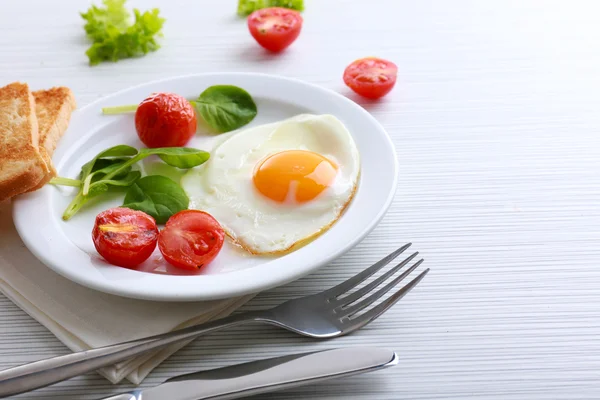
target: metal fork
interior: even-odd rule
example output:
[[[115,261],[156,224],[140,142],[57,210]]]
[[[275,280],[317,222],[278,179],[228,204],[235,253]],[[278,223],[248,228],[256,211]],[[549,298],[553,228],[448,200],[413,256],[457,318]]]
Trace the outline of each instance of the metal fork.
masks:
[[[332,288],[319,293],[291,300],[269,310],[246,312],[210,322],[162,334],[123,343],[47,359],[0,371],[0,398],[36,389],[66,380],[174,343],[192,339],[207,333],[234,326],[256,322],[274,325],[305,336],[322,339],[342,336],[360,329],[380,316],[397,302],[423,279],[430,269],[425,270],[382,302],[367,310],[366,309],[394,288],[417,268],[424,260],[419,260],[381,288],[382,284],[418,257],[417,251],[373,281],[354,291],[360,284],[379,271],[411,246],[409,242],[359,274]]]

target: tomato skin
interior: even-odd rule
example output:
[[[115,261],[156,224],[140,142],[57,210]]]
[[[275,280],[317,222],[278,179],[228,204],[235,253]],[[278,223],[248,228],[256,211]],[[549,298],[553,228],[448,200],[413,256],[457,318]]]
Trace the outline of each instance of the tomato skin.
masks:
[[[372,99],[377,99],[382,97],[389,93],[395,85],[397,78],[397,66],[393,63],[389,61],[374,57],[367,57],[353,62],[345,69],[343,77],[345,84],[358,94],[364,97]]]
[[[303,19],[300,13],[294,10],[280,7],[271,7],[257,10],[250,14],[247,21],[249,30],[251,34],[258,43],[260,45],[266,49],[273,52],[280,52],[292,44],[300,34],[303,22]]]
[[[212,261],[218,254],[223,246],[225,234],[223,229],[215,218],[206,212],[195,210],[184,210],[172,216],[167,222],[164,229],[159,233],[158,246],[164,258],[171,264],[176,267],[188,270],[198,270]]]
[[[197,125],[197,117],[194,109],[188,100],[179,95],[171,93],[154,93],[139,104],[135,114],[135,124],[138,135],[141,141],[149,148],[166,147],[182,147],[192,138],[196,131]]]
[[[92,238],[97,252],[111,264],[128,268],[133,268],[148,259],[156,247],[158,235],[158,229],[153,218],[146,213],[122,207],[116,207],[102,212],[97,215],[92,233]]]

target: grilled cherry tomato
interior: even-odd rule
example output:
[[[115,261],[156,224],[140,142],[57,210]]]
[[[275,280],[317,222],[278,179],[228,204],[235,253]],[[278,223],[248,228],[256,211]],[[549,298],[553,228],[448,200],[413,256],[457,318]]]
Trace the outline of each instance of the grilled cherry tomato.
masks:
[[[355,61],[345,69],[343,77],[345,84],[358,94],[367,98],[376,99],[381,97],[390,92],[396,83],[397,75],[397,66],[392,62],[382,59],[374,57],[360,59]]]
[[[184,210],[173,215],[167,222],[164,229],[159,233],[158,246],[164,258],[171,264],[176,267],[189,270],[198,270],[212,261],[220,251],[224,242],[224,230],[216,220],[206,212],[194,210]]]
[[[250,14],[247,21],[249,30],[251,34],[258,43],[260,45],[266,49],[273,52],[279,52],[286,48],[296,40],[300,33],[303,22],[303,19],[299,12],[290,9],[278,7],[271,7],[257,10]]]
[[[152,217],[143,212],[121,207],[105,210],[97,215],[92,234],[93,241],[98,253],[110,263],[122,267],[133,268],[148,259],[156,247],[158,235],[157,225]]]
[[[194,109],[188,100],[179,95],[170,93],[155,93],[150,96],[141,102],[138,107],[135,114],[135,124],[138,135],[141,141],[149,148],[166,147],[182,147],[189,141],[196,132],[197,124],[197,118]]]

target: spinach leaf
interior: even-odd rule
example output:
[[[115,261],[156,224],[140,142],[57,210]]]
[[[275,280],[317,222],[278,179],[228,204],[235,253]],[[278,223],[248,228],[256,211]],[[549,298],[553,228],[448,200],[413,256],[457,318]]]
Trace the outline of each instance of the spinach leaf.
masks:
[[[92,173],[102,173],[106,174],[106,173],[111,171],[115,168],[120,164],[131,159],[128,157],[119,157],[117,158],[102,158],[97,160],[91,172]]]
[[[83,194],[87,196],[90,189],[91,184],[100,180],[105,179],[106,175],[115,171],[119,172],[111,180],[115,180],[126,177],[133,167],[129,166],[124,168],[123,165],[129,159],[118,159],[101,159],[97,161],[93,169],[94,169],[84,180],[82,190]],[[107,165],[100,169],[99,167],[103,165]]]
[[[125,197],[123,206],[132,209],[142,211],[150,215],[160,224],[165,223],[171,216],[180,211],[187,209],[189,205],[189,198],[179,184],[172,180],[163,176],[157,175],[151,175],[140,179],[128,190]]]
[[[107,191],[109,186],[127,187],[133,185],[137,180],[141,178],[141,173],[138,171],[131,171],[121,178],[115,179],[102,179],[96,182],[92,183],[89,187],[88,193],[84,193],[84,195],[90,194],[99,187],[106,186],[108,188],[103,191]]]
[[[124,169],[151,155],[157,155],[169,165],[181,168],[189,168],[197,166],[205,162],[209,157],[209,153],[197,149],[187,148],[170,147],[168,148],[144,148],[140,150],[138,154],[121,165],[121,167],[109,173],[107,173],[104,179],[110,179],[122,173]]]
[[[210,155],[208,152],[192,148],[176,147],[171,147],[167,148],[141,149],[140,156],[157,155],[167,164],[171,166],[183,169],[189,169],[201,165],[209,159]]]
[[[110,186],[123,187],[131,186],[134,182],[140,178],[141,174],[139,171],[132,171],[123,178],[112,180],[101,180],[90,184],[86,194],[84,194],[82,187],[75,197],[67,207],[62,216],[63,220],[68,220],[80,210],[90,199],[108,191]]]
[[[107,149],[103,151],[98,154],[90,161],[82,166],[80,175],[80,179],[84,180],[90,173],[95,171],[100,168],[102,168],[107,165],[104,163],[97,163],[102,159],[107,159],[119,157],[125,157],[134,156],[138,154],[138,150],[133,147],[126,145],[118,145]],[[102,165],[98,168],[96,164]]]
[[[191,103],[206,122],[219,133],[223,133],[237,129],[251,122],[257,114],[257,107],[249,93],[238,87],[230,85],[216,85],[208,88],[200,94],[199,98]]]
[[[133,156],[138,154],[138,149],[128,145],[117,145],[100,152],[96,157],[96,159],[107,158],[122,157]]]
[[[123,164],[129,160],[127,159],[124,160],[118,159],[112,163],[102,168],[92,172],[88,177],[92,175],[92,182],[104,178],[104,176],[108,174],[118,170],[118,174],[113,177],[118,178],[124,176],[130,172],[132,167],[131,166],[123,167]],[[98,161],[104,161],[103,159]]]
[[[132,166],[139,161],[151,155],[157,155],[167,164],[175,167],[188,169],[200,165],[209,159],[209,153],[201,150],[190,148],[159,148],[138,150],[130,146],[124,145],[118,145],[102,151],[82,167],[79,180],[58,177],[51,179],[50,184],[79,187],[78,192],[63,214],[63,219],[67,220],[77,213],[90,198],[108,191],[110,187],[126,187],[131,186],[140,179],[141,175],[140,171],[132,171]],[[181,203],[182,193],[188,203],[187,197],[179,185],[175,184],[174,195]],[[162,214],[167,213],[159,207]]]

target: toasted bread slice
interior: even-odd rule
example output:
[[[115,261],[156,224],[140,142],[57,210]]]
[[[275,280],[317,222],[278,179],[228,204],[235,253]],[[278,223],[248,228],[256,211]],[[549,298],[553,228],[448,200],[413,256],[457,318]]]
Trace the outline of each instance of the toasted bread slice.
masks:
[[[38,185],[51,171],[39,149],[39,135],[38,124],[35,112],[35,102],[27,84],[16,82],[0,88],[0,201],[25,192]]]
[[[51,158],[59,140],[62,136],[68,127],[71,115],[76,106],[75,98],[71,90],[65,87],[56,87],[46,90],[33,91],[36,106],[36,114],[39,126],[39,145],[42,156],[50,167],[50,171],[33,190],[35,190],[47,183],[56,173],[52,164]]]
[[[39,126],[40,139],[39,143],[51,157],[56,147],[58,142],[68,127],[71,115],[76,107],[75,97],[70,89],[65,87],[54,87],[47,90],[34,91],[33,94],[36,104],[36,115],[38,120]]]

